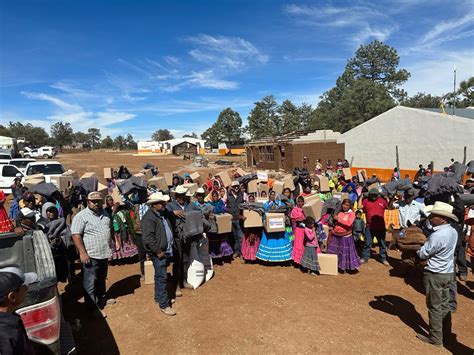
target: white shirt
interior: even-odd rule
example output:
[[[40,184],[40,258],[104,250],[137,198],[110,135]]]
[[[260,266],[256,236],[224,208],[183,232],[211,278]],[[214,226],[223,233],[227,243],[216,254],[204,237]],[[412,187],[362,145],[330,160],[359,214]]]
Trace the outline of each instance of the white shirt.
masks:
[[[402,228],[409,228],[408,221],[412,224],[415,222],[420,220],[420,212],[425,206],[424,204],[413,200],[410,205],[403,201],[398,203],[400,220],[400,224]]]

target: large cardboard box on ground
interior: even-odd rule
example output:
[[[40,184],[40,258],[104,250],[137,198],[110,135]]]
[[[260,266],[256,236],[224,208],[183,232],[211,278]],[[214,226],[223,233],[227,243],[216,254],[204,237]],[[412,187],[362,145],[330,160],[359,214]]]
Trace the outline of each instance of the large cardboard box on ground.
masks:
[[[200,186],[196,183],[185,183],[187,184],[183,184],[183,187],[187,188],[189,193],[194,194],[199,187]]]
[[[272,188],[274,192],[275,190],[276,195],[281,195],[283,193],[284,187],[284,182],[282,181],[275,181],[273,182],[273,186]]]
[[[190,176],[193,182],[198,184],[201,185],[202,183],[202,178],[200,174],[201,173],[195,172],[193,173],[191,173]]]
[[[318,260],[320,267],[320,271],[319,271],[321,275],[338,275],[338,259],[337,255],[333,254],[325,254],[319,253],[318,256]]]
[[[64,192],[68,187],[69,182],[72,182],[73,178],[72,176],[51,176],[50,181],[52,182],[51,183],[55,184],[58,189],[60,192]]]
[[[87,172],[83,174],[80,178],[81,180],[84,179],[94,177],[96,177],[96,173],[94,172]]]
[[[258,212],[250,210],[244,210],[242,215],[246,218],[244,222],[244,227],[247,228],[258,227],[262,227],[263,225],[262,217]]]
[[[144,169],[139,172],[143,174],[144,174],[145,178],[147,181],[153,177],[153,174],[151,169]]]
[[[232,231],[232,215],[227,213],[216,215],[215,214],[217,226],[218,232],[216,233],[220,234],[231,233]]]
[[[113,168],[103,168],[103,174],[105,179],[112,179],[113,177]]]
[[[319,184],[319,188],[321,192],[326,192],[330,191],[329,185],[329,181],[327,177],[322,175],[316,175],[316,180]]]
[[[352,173],[350,168],[343,168],[342,170],[344,177],[345,180],[351,180],[352,178]]]
[[[149,186],[153,185],[159,190],[165,191],[168,190],[168,186],[164,177],[154,177],[148,180],[148,184]]]
[[[290,188],[291,191],[294,191],[295,189],[294,180],[292,176],[288,176],[283,179],[284,184],[284,188]]]
[[[173,173],[164,173],[165,183],[166,181],[167,186],[172,186],[173,182]]]
[[[284,213],[265,213],[265,230],[270,233],[275,232],[284,232],[286,228],[285,223],[286,217]]]
[[[223,171],[215,175],[218,176],[221,180],[222,182],[225,187],[229,187],[231,185],[232,181],[232,180],[228,172],[227,171]]]
[[[303,210],[306,217],[310,216],[314,218],[317,222],[321,217],[321,214],[324,203],[324,202],[318,199],[312,199],[314,200],[307,201],[303,207]]]
[[[247,192],[250,193],[254,193],[258,192],[258,181],[256,180],[252,180],[248,182],[247,188]]]
[[[145,284],[154,284],[154,273],[155,273],[152,261],[148,260],[144,262]]]
[[[78,179],[79,177],[77,172],[72,170],[69,170],[65,172],[61,175],[66,176],[72,176],[73,179]]]

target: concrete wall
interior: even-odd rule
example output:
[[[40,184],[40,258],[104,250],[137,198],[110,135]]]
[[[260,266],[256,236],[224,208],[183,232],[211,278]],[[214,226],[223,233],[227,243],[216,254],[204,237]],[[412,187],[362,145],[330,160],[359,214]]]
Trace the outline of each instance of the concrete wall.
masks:
[[[451,157],[461,162],[463,158],[463,148],[467,145],[467,161],[474,159],[474,120],[470,119],[436,113],[423,110],[398,106],[364,123],[345,133],[338,138],[338,142],[345,144],[345,158],[355,167],[392,168],[396,166],[396,145],[398,145],[401,169],[416,169],[420,163],[426,166],[430,161],[434,161],[435,170],[440,170],[449,165]]]

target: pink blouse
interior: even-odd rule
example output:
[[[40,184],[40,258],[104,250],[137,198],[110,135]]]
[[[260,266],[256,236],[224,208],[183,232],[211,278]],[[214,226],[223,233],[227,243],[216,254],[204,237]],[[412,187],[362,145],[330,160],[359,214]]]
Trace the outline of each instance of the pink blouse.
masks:
[[[337,216],[338,219],[332,233],[338,236],[347,236],[352,234],[352,226],[355,219],[355,213],[351,210],[350,210],[346,212],[339,212]]]
[[[297,226],[297,222],[300,222],[305,220],[305,218],[306,218],[302,208],[295,206],[292,210],[290,216],[293,228],[296,228]]]
[[[306,227],[305,230],[305,245],[307,246],[314,247],[318,247],[319,245],[317,237],[316,239],[316,234],[314,230]]]

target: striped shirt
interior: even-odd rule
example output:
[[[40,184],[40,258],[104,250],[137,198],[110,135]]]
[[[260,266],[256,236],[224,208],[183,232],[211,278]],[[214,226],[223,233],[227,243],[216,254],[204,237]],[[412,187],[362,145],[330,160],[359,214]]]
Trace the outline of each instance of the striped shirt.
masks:
[[[72,221],[71,230],[72,235],[78,234],[82,236],[85,248],[90,258],[99,259],[108,259],[112,254],[110,246],[111,233],[110,224],[111,223],[110,218],[103,214],[97,214],[88,207],[77,214]]]

